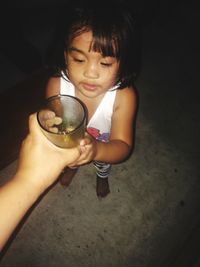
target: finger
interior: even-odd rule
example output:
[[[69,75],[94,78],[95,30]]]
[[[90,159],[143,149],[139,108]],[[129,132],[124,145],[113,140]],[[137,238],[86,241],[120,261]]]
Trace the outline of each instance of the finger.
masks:
[[[81,154],[75,163],[72,164],[77,165],[81,165],[89,162],[88,157],[88,155],[82,154]]]
[[[80,148],[81,154],[86,152],[86,148],[85,145],[80,145]]]
[[[63,158],[65,162],[64,163],[65,166],[71,164],[69,165],[75,166],[80,156],[80,152],[81,153],[79,148],[78,147],[74,148],[66,149],[59,148],[57,149],[61,151],[62,149],[62,154],[63,154],[62,158]]]
[[[43,122],[45,126],[45,128],[48,128],[54,125],[54,119],[46,119],[48,120],[44,120],[44,122]]]
[[[49,127],[46,129],[53,133],[58,133],[58,128],[54,127],[50,127],[49,129]]]
[[[45,110],[46,109],[40,111],[40,117],[42,120],[46,120],[55,118],[55,112],[52,111],[47,109]]]
[[[37,120],[36,113],[34,113],[30,115],[29,118],[29,131],[33,133],[38,131],[39,130],[39,126]]]
[[[51,143],[42,133],[41,135],[41,130],[39,125],[38,122],[37,117],[37,113],[34,113],[29,116],[29,132],[31,136],[36,138],[38,140],[43,139],[45,143],[46,142]]]
[[[57,117],[57,115],[54,119],[54,124],[57,125],[61,124],[62,122],[62,118],[61,117]]]
[[[80,141],[80,146],[84,146],[90,144],[92,141],[90,137],[88,136],[85,137],[85,138]]]

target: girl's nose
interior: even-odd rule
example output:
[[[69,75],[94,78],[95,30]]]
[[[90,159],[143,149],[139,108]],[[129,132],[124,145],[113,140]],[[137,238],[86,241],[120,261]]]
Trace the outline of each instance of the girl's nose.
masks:
[[[96,64],[90,64],[88,63],[84,70],[84,76],[87,78],[93,79],[97,79],[99,77],[98,66],[97,68]]]

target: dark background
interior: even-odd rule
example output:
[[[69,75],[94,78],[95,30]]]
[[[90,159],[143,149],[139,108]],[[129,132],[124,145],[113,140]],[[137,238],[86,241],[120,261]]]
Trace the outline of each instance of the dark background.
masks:
[[[0,9],[0,30],[1,34],[0,53],[1,67],[2,69],[0,77],[1,81],[1,92],[15,84],[15,82],[22,80],[30,74],[37,70],[46,66],[47,62],[48,48],[54,33],[56,23],[59,17],[60,11],[64,6],[67,10],[68,0],[51,0],[35,1],[18,1],[15,3],[10,3],[8,2],[6,7]],[[176,13],[180,1],[164,0],[166,1],[156,0],[149,1],[145,0],[139,1],[126,1],[126,2],[134,12],[136,16],[138,35],[137,41],[138,49],[138,71],[139,73],[140,55],[140,49],[142,45],[139,34],[143,29],[154,21],[164,17],[166,21],[171,15]],[[9,67],[13,67],[13,72],[10,71]],[[9,80],[7,77],[9,73]]]
[[[140,77],[140,72],[143,68],[142,53],[144,44],[143,41],[143,32],[149,37],[144,40],[152,45],[151,36],[148,36],[148,30],[150,26],[153,33],[154,24],[158,29],[160,25],[161,36],[157,36],[156,39],[159,43],[165,33],[174,38],[165,40],[166,43],[162,46],[162,52],[155,51],[160,46],[150,47],[148,51],[148,43],[145,44],[146,69],[149,70],[145,73],[147,82],[154,80],[149,76],[155,76],[156,83],[153,89],[145,92],[143,107],[146,105],[149,111],[146,114],[148,121],[158,120],[158,125],[157,129],[162,137],[164,136],[168,141],[176,146],[185,147],[190,151],[191,143],[200,144],[190,138],[193,132],[196,139],[199,124],[198,109],[196,108],[199,101],[199,80],[198,76],[199,62],[199,44],[198,42],[199,28],[197,16],[191,17],[192,11],[197,15],[195,1],[151,0],[153,1],[141,0],[136,1],[127,1],[136,14],[138,29],[138,77]],[[21,82],[26,80],[39,71],[47,67],[47,59],[49,48],[55,29],[55,25],[59,16],[60,9],[67,6],[68,1],[60,0],[54,0],[32,1],[17,1],[17,3],[12,3],[7,2],[7,7],[0,9],[0,30],[1,34],[0,49],[0,79],[1,85],[0,89],[1,95],[1,114],[9,116],[5,110],[10,105],[13,109],[13,103],[15,104],[14,108],[23,107],[16,118],[16,126],[20,120],[22,126],[27,118],[27,114],[31,111],[30,104],[34,97],[33,91],[29,90],[25,87],[21,86]],[[200,229],[199,222],[193,230],[185,234],[187,240],[180,245],[180,253],[176,255],[169,255],[169,259],[177,259],[177,265],[170,265],[170,267],[178,266],[196,267],[200,266],[197,255],[199,252]],[[10,128],[5,125],[5,132],[1,130],[1,134],[8,136],[7,132],[10,133],[10,139],[14,140],[17,150],[25,132],[10,132]],[[19,87],[23,88],[22,93],[23,93],[22,104],[16,103]],[[188,137],[188,144],[182,144],[186,138],[181,139],[179,132],[181,127]],[[171,125],[172,118],[174,119],[173,126],[173,133],[164,131],[167,123]],[[163,84],[157,84],[161,79],[166,80],[166,84],[169,85],[169,89],[164,89]],[[170,93],[170,81],[178,84],[174,91]],[[180,13],[182,6],[187,7],[190,12],[190,18],[187,17],[187,9]],[[193,129],[185,126],[185,121],[192,122],[187,125],[195,125]],[[157,62],[159,66],[165,65],[163,72],[155,66]],[[155,64],[153,56],[157,54],[162,57],[159,59],[155,58]],[[174,114],[167,112],[168,107],[174,110]],[[10,152],[9,148],[3,146],[4,156],[6,150]],[[184,265],[184,261],[189,263],[188,258],[193,265]],[[195,159],[199,158],[196,154],[197,148],[193,154]],[[141,95],[143,82],[140,79]],[[162,99],[162,105],[158,106],[158,102]],[[150,109],[152,104],[157,107]],[[7,143],[4,136],[3,143]],[[171,40],[176,40],[176,43],[172,43]],[[168,29],[165,25],[171,25]],[[13,139],[13,135],[16,135],[16,139]],[[177,34],[181,39],[176,38]],[[163,57],[165,61],[161,62]],[[152,64],[155,70],[151,68]],[[185,117],[184,120],[181,111]],[[182,124],[178,124],[181,120]],[[152,50],[154,55],[151,55]],[[183,23],[185,21],[190,23]],[[159,86],[163,88],[160,90]]]

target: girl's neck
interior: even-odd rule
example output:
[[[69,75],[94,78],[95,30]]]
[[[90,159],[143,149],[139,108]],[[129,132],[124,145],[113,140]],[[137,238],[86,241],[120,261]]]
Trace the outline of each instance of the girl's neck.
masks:
[[[79,98],[82,101],[86,104],[93,105],[97,105],[98,107],[98,105],[101,101],[105,95],[106,93],[106,92],[96,97],[91,97],[91,98],[86,96],[82,94],[77,90],[75,90],[75,97]]]
[[[95,112],[101,101],[105,95],[105,93],[94,98],[90,98],[86,96],[85,96],[82,94],[77,90],[77,92],[75,89],[75,97],[79,98],[86,106],[88,111],[88,121],[89,121]]]

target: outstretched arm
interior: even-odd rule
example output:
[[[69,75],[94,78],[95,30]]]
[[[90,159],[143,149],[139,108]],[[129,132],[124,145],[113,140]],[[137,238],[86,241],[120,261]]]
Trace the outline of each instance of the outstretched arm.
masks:
[[[17,171],[13,178],[0,188],[0,251],[17,225],[31,206],[37,199],[56,179],[65,166],[73,163],[80,155],[80,148],[66,149],[61,149],[52,144],[42,133],[37,123],[36,114],[30,115],[29,123],[30,133],[23,142],[20,153]]]

